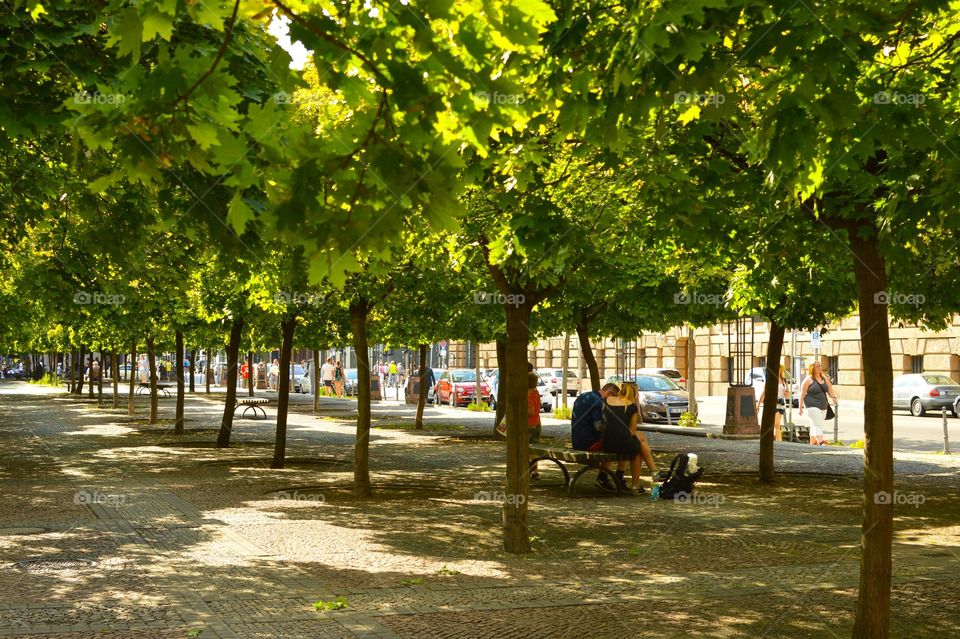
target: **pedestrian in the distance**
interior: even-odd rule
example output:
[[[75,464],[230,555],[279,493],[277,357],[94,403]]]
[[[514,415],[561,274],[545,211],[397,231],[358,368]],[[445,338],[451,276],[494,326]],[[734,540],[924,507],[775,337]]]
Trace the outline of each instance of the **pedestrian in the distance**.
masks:
[[[782,417],[785,411],[786,402],[790,397],[790,390],[785,375],[785,367],[781,365],[779,368],[778,379],[778,396],[777,408],[775,418],[775,426],[774,431],[775,441],[782,441],[781,424]],[[765,394],[765,386],[757,402],[757,413],[763,405]]]
[[[816,360],[809,368],[808,375],[801,384],[799,403],[799,413],[802,417],[806,409],[810,424],[810,444],[815,445],[827,445],[822,428],[828,412],[828,398],[833,400],[833,404],[837,405],[837,399],[830,378],[823,373],[821,363]]]

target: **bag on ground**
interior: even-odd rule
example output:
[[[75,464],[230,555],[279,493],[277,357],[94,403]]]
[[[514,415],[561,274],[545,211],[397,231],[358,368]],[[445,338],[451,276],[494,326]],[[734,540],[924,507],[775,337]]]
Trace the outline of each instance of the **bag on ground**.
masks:
[[[702,475],[705,469],[697,467],[697,456],[693,454],[682,453],[675,456],[660,487],[659,495],[661,499],[685,501],[692,495],[695,483]]]

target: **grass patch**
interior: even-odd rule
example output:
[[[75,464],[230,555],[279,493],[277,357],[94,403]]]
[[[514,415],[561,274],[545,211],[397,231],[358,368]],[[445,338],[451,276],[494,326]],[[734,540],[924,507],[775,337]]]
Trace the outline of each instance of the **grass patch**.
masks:
[[[326,612],[344,609],[348,607],[348,602],[342,595],[331,601],[319,600],[313,604],[315,609],[320,612]]]

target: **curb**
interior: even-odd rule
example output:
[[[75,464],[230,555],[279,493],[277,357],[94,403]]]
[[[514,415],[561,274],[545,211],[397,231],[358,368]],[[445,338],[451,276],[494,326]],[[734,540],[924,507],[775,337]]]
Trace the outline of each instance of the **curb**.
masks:
[[[639,424],[638,430],[685,436],[700,437],[711,439],[732,440],[759,440],[760,434],[730,434],[718,433],[701,428],[695,427],[664,426],[644,424]]]

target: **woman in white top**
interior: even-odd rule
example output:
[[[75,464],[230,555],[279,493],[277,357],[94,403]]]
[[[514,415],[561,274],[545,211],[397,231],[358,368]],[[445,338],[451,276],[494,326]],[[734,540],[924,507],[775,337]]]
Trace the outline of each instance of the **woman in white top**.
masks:
[[[782,441],[781,424],[783,414],[786,402],[790,397],[791,393],[785,377],[785,369],[782,365],[779,367],[778,380],[778,404],[775,417],[775,427],[774,429],[775,441]],[[760,409],[763,405],[765,394],[765,386],[757,402],[757,412],[759,413]]]
[[[810,366],[809,374],[802,383],[800,392],[799,413],[802,416],[806,408],[810,421],[810,443],[814,445],[826,445],[823,433],[823,423],[828,409],[828,397],[833,400],[833,405],[837,404],[837,398],[829,378],[822,371],[822,367],[819,362],[815,362]]]

